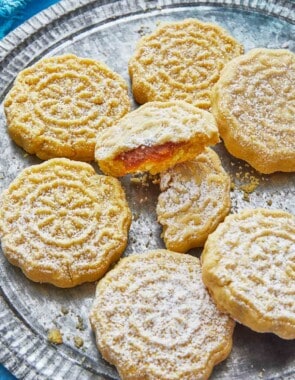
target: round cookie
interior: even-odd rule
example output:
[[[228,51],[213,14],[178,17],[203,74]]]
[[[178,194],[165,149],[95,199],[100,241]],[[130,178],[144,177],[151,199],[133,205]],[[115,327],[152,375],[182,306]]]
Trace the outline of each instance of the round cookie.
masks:
[[[220,132],[226,147],[231,154],[246,161],[259,172],[267,174],[279,171],[290,172],[295,171],[295,126],[294,122],[295,74],[295,54],[287,50],[275,50],[261,48],[255,49],[240,57],[236,58],[226,65],[222,72],[219,80],[212,91],[212,111],[218,123]]]
[[[189,255],[185,255],[163,250],[158,250],[125,258],[99,282],[89,320],[96,335],[97,346],[105,359],[116,366],[122,380],[140,379],[161,380],[167,379],[176,380],[203,380],[208,378],[214,365],[225,359],[231,350],[234,323],[227,315],[220,312],[211,299],[202,281],[199,259]]]
[[[224,170],[217,154],[211,148],[206,148],[206,150],[194,159],[177,165],[167,171],[161,174],[160,185],[161,193],[158,198],[157,211],[158,219],[159,223],[163,225],[163,237],[167,248],[174,251],[181,252],[185,252],[192,248],[203,246],[209,234],[215,230],[217,226],[224,218],[228,213],[230,209],[230,178]]]
[[[95,153],[95,157],[102,171],[106,174],[117,176],[122,176],[129,173],[148,171],[152,174],[161,172],[178,163],[193,158],[209,145],[213,145],[219,142],[218,129],[214,117],[209,112],[195,107],[183,101],[172,101],[170,102],[149,102],[123,117],[116,125],[98,132]]]
[[[227,217],[208,238],[201,257],[203,281],[208,288],[218,307],[222,310],[229,313],[232,318],[258,332],[271,332],[285,339],[295,339],[295,304],[294,300],[295,290],[295,218],[292,214],[279,210],[254,209],[245,211]]]
[[[129,62],[129,72],[132,82],[132,89],[136,101],[141,104],[151,101],[183,100],[198,107],[206,109],[210,108],[211,103],[210,96],[212,87],[217,80],[224,65],[233,58],[243,53],[243,47],[221,27],[210,23],[205,23],[195,19],[187,19],[179,22],[163,23],[151,34],[142,38],[139,42],[135,52]]]
[[[0,202],[0,234],[3,252],[11,263],[21,268],[25,275],[33,281],[50,283],[63,288],[75,286],[84,282],[94,281],[101,277],[107,270],[111,263],[117,260],[126,247],[128,230],[131,222],[131,214],[126,201],[124,192],[118,180],[114,178],[96,174],[93,168],[89,164],[73,161],[66,159],[58,158],[24,169],[3,193]]]
[[[13,140],[30,154],[35,154],[43,160],[56,157],[64,157],[84,161],[90,161],[94,159],[94,152],[96,132],[101,129],[108,127],[127,113],[131,109],[127,91],[127,84],[119,75],[113,72],[103,63],[87,58],[80,58],[74,55],[67,55],[45,58],[19,73],[11,90],[5,99],[4,107],[7,120],[9,133]]]

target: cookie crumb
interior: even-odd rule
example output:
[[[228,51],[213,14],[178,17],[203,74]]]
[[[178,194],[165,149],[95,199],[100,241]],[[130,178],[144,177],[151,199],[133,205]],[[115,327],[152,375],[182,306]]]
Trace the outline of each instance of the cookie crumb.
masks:
[[[255,177],[251,176],[249,177],[250,181],[250,182],[240,186],[240,189],[249,194],[250,193],[254,192],[257,187],[258,187],[259,183],[259,179]]]
[[[63,306],[61,308],[61,312],[63,315],[67,315],[69,313],[69,309],[67,307]]]
[[[155,177],[152,181],[153,184],[155,185],[159,185],[160,183],[160,179],[158,176],[156,179]]]
[[[262,369],[258,376],[260,377],[258,378],[263,378],[263,377],[265,370],[263,367]]]
[[[63,340],[61,332],[59,329],[55,329],[53,328],[48,331],[47,337],[48,341],[54,344],[62,344],[63,342]]]
[[[83,320],[81,316],[77,316],[78,320],[77,324],[76,325],[76,329],[81,330],[79,331],[83,331],[85,330],[85,326]]]
[[[133,215],[133,221],[137,221],[139,219],[139,215],[136,211]]]
[[[230,191],[234,191],[236,186],[234,182],[232,181],[231,180],[230,187]]]
[[[74,343],[77,348],[81,348],[84,344],[84,342],[82,338],[78,336],[74,336]]]
[[[138,28],[137,32],[140,36],[144,36],[150,33],[151,33],[151,31],[149,27],[147,26],[141,25],[139,29]]]
[[[138,184],[141,183],[141,179],[137,177],[132,177],[130,180],[130,182],[134,184]]]
[[[244,191],[243,200],[249,202],[250,200],[249,194],[245,192]]]
[[[270,199],[268,200],[267,201],[267,205],[270,206],[272,205],[272,200]]]
[[[130,182],[134,184],[139,184],[143,186],[144,187],[149,187],[150,184],[149,181],[151,178],[147,173],[143,173],[145,174],[142,174],[135,176],[130,179]]]

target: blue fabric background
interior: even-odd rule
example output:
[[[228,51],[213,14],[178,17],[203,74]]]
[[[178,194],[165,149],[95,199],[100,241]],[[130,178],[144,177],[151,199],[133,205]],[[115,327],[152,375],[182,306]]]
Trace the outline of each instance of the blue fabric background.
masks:
[[[0,0],[0,39],[7,35],[7,34],[18,26],[26,20],[42,10],[59,1],[60,0]],[[17,379],[13,376],[0,364],[0,380],[14,380]]]
[[[0,0],[0,38],[2,38],[12,30],[18,26],[26,20],[42,10],[48,7],[53,4],[58,2],[58,0]]]

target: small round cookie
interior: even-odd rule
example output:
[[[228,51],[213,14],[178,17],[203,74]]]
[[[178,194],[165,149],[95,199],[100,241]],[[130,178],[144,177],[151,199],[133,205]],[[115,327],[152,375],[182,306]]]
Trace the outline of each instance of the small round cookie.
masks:
[[[212,92],[212,111],[217,120],[221,136],[229,152],[234,156],[244,160],[261,173],[272,173],[277,171],[290,172],[295,171],[295,125],[294,121],[295,77],[295,54],[287,50],[276,50],[260,48],[254,49],[240,57],[236,58],[226,65],[219,79]]]
[[[203,380],[208,378],[214,366],[228,356],[232,346],[233,320],[218,310],[209,295],[202,281],[199,259],[189,255],[184,255],[164,250],[155,250],[144,254],[134,255],[125,258],[99,282],[89,320],[96,335],[97,346],[105,359],[116,366],[122,380],[140,379],[159,380]]]
[[[30,154],[35,154],[43,160],[56,157],[64,157],[84,161],[90,161],[94,159],[94,152],[96,131],[108,127],[127,113],[131,109],[127,91],[127,84],[119,75],[113,72],[103,63],[87,58],[80,58],[74,55],[68,55],[45,58],[19,73],[13,86],[5,99],[4,107],[7,120],[9,133],[13,140]]]
[[[111,264],[118,259],[126,247],[128,230],[131,222],[131,214],[126,201],[124,192],[118,180],[114,178],[96,174],[93,168],[89,164],[58,158],[24,169],[3,193],[0,202],[0,234],[3,252],[11,263],[21,268],[25,275],[33,281],[50,283],[63,288],[72,287],[85,282],[95,281],[103,275]]]
[[[157,207],[158,222],[163,226],[163,237],[167,248],[174,251],[181,252],[185,252],[194,247],[202,247],[210,233],[214,231],[219,223],[223,220],[230,210],[230,178],[224,170],[217,154],[211,148],[206,148],[206,150],[194,159],[177,165],[167,171],[161,174],[160,184],[161,194],[159,195]]]
[[[218,129],[213,116],[208,112],[181,101],[173,101],[169,102],[150,102],[123,117],[116,125],[98,132],[95,153],[95,157],[102,171],[106,174],[117,176],[123,176],[129,173],[148,171],[152,174],[161,172],[178,163],[193,158],[209,145],[213,145],[219,142]]]
[[[207,239],[201,259],[203,280],[220,310],[228,312],[232,318],[258,332],[271,332],[285,339],[295,339],[295,331],[295,217],[291,214],[281,210],[251,209],[227,217]]]
[[[129,73],[132,80],[132,89],[136,101],[141,104],[151,101],[183,100],[198,107],[206,109],[210,108],[211,103],[210,96],[212,87],[217,80],[224,65],[233,58],[243,53],[243,47],[221,27],[210,23],[205,23],[195,19],[187,19],[179,22],[163,23],[151,34],[142,38],[139,42],[135,52],[129,62]]]

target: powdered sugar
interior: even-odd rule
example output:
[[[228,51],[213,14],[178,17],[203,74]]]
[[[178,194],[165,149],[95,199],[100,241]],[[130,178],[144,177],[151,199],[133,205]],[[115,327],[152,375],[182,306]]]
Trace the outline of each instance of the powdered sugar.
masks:
[[[8,259],[22,268],[29,277],[36,281],[52,282],[64,286],[73,286],[81,282],[84,275],[87,280],[87,272],[94,273],[103,269],[107,270],[107,262],[112,262],[112,257],[123,251],[127,243],[127,232],[130,221],[130,215],[123,191],[116,179],[108,177],[96,175],[91,165],[71,161],[64,159],[56,159],[25,170],[13,182],[3,196],[3,205],[1,209],[1,217],[3,221],[1,228],[3,250]],[[91,274],[89,280],[93,280]]]
[[[204,375],[215,362],[214,352],[222,352],[229,343],[233,325],[229,318],[217,310],[202,282],[199,260],[191,256],[185,256],[165,251],[153,251],[146,254],[132,256],[121,261],[117,268],[110,272],[99,284],[91,314],[91,322],[96,332],[98,345],[102,352],[108,355],[117,366],[119,371],[123,373],[128,378],[128,369],[136,368],[137,373],[148,373],[150,379],[163,379],[168,377],[172,379],[201,379]]]
[[[228,217],[208,239],[203,255],[205,282],[214,293],[215,286],[222,286],[224,292],[230,292],[233,303],[244,302],[246,311],[238,316],[230,306],[228,312],[243,323],[258,331],[270,331],[287,338],[295,335],[295,305],[294,301],[295,291],[294,279],[295,247],[295,221],[294,216],[282,211],[258,209],[254,210],[247,210],[241,213]],[[218,303],[227,309],[221,297],[216,297]],[[212,259],[216,264],[211,267]],[[248,313],[251,317],[244,317]],[[212,283],[209,279],[212,275]]]
[[[229,211],[230,205],[230,180],[223,169],[216,153],[210,149],[206,149],[204,153],[198,155],[195,159],[178,165],[161,175],[161,188],[162,192],[159,196],[157,207],[158,220],[164,227],[164,239],[167,247],[175,251],[184,252],[191,248],[201,246],[205,241],[209,233],[212,232]]]

